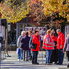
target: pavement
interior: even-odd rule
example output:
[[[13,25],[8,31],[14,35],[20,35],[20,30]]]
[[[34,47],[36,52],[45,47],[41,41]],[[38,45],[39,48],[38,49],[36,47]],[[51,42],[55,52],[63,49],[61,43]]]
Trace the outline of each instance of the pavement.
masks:
[[[1,69],[67,69],[67,61],[68,60],[64,59],[63,65],[54,65],[56,64],[49,65],[45,65],[45,58],[43,58],[43,62],[42,63],[41,52],[39,52],[39,58],[38,59],[39,65],[32,65],[31,61],[18,61],[17,59],[17,55],[15,51],[11,51],[13,52],[9,52],[9,55],[12,57],[6,57],[6,59],[1,61]],[[45,54],[45,53],[46,52],[42,53]]]

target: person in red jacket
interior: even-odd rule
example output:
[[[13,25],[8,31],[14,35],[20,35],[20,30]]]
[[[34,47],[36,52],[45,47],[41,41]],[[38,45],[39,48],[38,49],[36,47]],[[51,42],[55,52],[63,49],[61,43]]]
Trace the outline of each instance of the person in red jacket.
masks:
[[[53,49],[54,51],[54,42],[52,38],[50,37],[51,31],[52,30],[47,30],[47,34],[45,35],[44,36],[43,45],[43,49],[46,49],[46,64],[48,65],[52,65],[50,63],[50,59],[52,52]]]
[[[63,33],[62,33],[60,29],[57,29],[58,38],[57,39],[57,43],[58,55],[58,63],[56,64],[62,65],[63,64],[63,60],[64,56],[63,50],[65,42],[65,37]]]
[[[32,37],[32,43],[37,44],[37,45],[36,49],[32,49],[31,47],[31,51],[33,52],[32,60],[32,64],[40,64],[38,63],[37,62],[37,58],[38,52],[40,49],[39,50],[40,44],[40,40],[39,42],[37,35],[38,37],[39,31],[35,30],[35,32],[33,33],[35,33]]]

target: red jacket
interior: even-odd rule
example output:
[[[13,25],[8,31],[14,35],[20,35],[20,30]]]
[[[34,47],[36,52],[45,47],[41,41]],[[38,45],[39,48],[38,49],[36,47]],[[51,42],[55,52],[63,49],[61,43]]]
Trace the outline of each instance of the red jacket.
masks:
[[[51,37],[53,40],[54,41],[58,42],[57,41],[57,37],[55,36]]]
[[[43,44],[43,49],[49,50],[53,50],[54,48],[53,42],[54,44],[52,37],[51,39],[50,35],[46,34],[44,37]]]
[[[37,44],[37,46],[36,50],[32,49],[30,50],[33,51],[39,51],[40,49],[39,50],[40,44],[40,42],[35,34],[34,36],[33,34],[32,38],[32,42],[35,44]]]
[[[64,47],[65,41],[65,37],[63,33],[61,32],[62,33],[58,34],[57,43],[57,49],[63,49]],[[62,45],[62,48],[59,47]]]

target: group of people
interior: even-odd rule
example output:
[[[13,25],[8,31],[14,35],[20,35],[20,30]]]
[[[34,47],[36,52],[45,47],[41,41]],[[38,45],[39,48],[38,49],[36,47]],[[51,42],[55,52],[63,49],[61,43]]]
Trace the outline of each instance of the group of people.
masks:
[[[40,64],[37,62],[38,55],[38,51],[40,51],[40,48],[47,50],[46,51],[46,63],[44,64],[49,65],[51,65],[53,61],[54,62],[56,63],[54,64],[62,65],[63,64],[64,54],[66,50],[67,52],[66,51],[68,59],[68,62],[69,61],[69,55],[68,56],[69,52],[69,46],[68,48],[69,44],[69,38],[66,39],[66,44],[65,41],[65,37],[63,33],[62,33],[60,29],[56,29],[58,30],[56,31],[58,35],[58,37],[55,36],[54,34],[55,34],[53,30],[52,32],[49,28],[49,31],[48,29],[46,33],[43,37],[43,44],[41,48],[41,39],[41,38],[39,34],[39,30],[35,30],[33,35],[32,32],[32,31],[27,32],[23,31],[22,31],[20,36],[19,37],[17,41],[17,47],[20,48],[20,53],[18,55],[18,60],[21,61],[19,60],[24,60],[25,62],[25,57],[27,62],[29,59],[32,60],[32,64],[38,64],[36,65]],[[36,45],[36,49],[32,48],[32,44],[33,42],[35,47]],[[69,67],[69,62],[68,63],[68,66],[66,67]],[[26,54],[26,58],[25,56]]]

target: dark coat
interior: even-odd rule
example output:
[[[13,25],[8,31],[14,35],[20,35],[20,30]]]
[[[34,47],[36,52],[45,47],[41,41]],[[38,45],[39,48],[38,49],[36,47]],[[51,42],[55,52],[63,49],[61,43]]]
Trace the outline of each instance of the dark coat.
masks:
[[[24,36],[21,41],[23,44],[23,50],[29,50],[29,43],[30,37],[28,36]]]
[[[69,51],[69,37],[67,37],[66,40],[65,45],[63,51],[66,52],[64,51]]]
[[[55,62],[59,61],[58,60],[58,51],[56,46],[57,44],[57,37],[53,36],[52,39],[53,39],[55,44],[54,49],[52,52],[50,60],[50,63]]]

